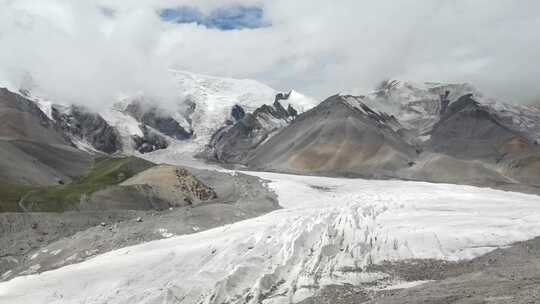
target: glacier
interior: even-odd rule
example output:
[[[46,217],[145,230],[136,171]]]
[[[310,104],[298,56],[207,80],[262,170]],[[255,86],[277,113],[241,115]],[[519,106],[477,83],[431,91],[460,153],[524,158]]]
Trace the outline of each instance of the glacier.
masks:
[[[495,249],[540,235],[540,200],[538,196],[467,186],[389,180],[385,181],[293,175],[259,172],[243,172],[266,179],[269,187],[275,191],[283,208],[259,217],[197,233],[172,237],[106,253],[86,261],[39,274],[20,277],[0,284],[0,302],[14,303],[294,303],[308,297],[321,287],[331,284],[375,285],[385,288],[404,283],[383,272],[370,270],[369,266],[386,261],[401,261],[415,259],[435,259],[453,261],[471,259]]]

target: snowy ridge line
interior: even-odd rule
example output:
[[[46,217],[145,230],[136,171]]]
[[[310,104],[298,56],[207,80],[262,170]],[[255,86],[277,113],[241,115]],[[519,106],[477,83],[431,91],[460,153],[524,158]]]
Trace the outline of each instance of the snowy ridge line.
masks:
[[[178,236],[125,248],[104,254],[87,261],[37,275],[16,278],[8,282],[0,283],[0,299],[14,303],[177,303],[287,303],[299,301],[311,295],[324,285],[349,283],[354,284],[375,283],[382,288],[397,283],[388,274],[365,271],[367,266],[386,260],[421,259],[439,259],[452,261],[473,258],[499,247],[540,235],[540,200],[538,196],[457,185],[396,181],[384,181],[287,175],[283,174],[250,172],[270,181],[269,186],[276,191],[281,205],[285,208],[260,217],[189,235]]]
[[[127,106],[133,101],[141,100],[164,110],[186,130],[194,130],[194,138],[185,141],[171,140],[171,143],[186,143],[187,149],[181,148],[181,152],[188,150],[193,153],[201,152],[208,143],[211,137],[230,117],[232,107],[237,104],[242,106],[246,112],[252,112],[264,104],[271,105],[279,91],[255,80],[247,79],[237,79],[211,76],[170,69],[170,73],[177,86],[178,92],[178,103],[165,105],[139,92],[131,94],[119,92],[114,103],[98,113],[105,119],[107,123],[119,131],[123,145],[123,152],[129,154],[137,154],[132,139],[132,135],[143,136],[138,121],[126,112]],[[25,91],[24,97],[34,101],[38,107],[53,121],[52,111],[53,105],[57,108],[63,107],[68,108],[72,104],[61,101],[48,99],[46,91],[37,86]],[[290,103],[299,113],[301,113],[315,106],[320,102],[292,90],[288,100],[280,100],[286,109]],[[192,113],[188,114],[184,113],[185,101],[193,102],[195,106]],[[14,92],[20,92],[9,83],[0,81],[0,86],[5,86]],[[80,146],[86,148],[83,142]],[[177,151],[169,151],[173,154]]]
[[[179,90],[183,97],[194,102],[196,106],[191,118],[194,131],[196,135],[195,142],[199,143],[201,147],[208,143],[212,134],[222,126],[226,120],[230,118],[230,112],[233,106],[237,104],[241,105],[246,112],[252,112],[259,107],[265,104],[269,105],[273,103],[275,97],[279,92],[268,86],[255,80],[247,79],[238,79],[219,77],[197,74],[185,71],[173,70],[169,70],[176,82]],[[285,108],[291,103],[300,112],[305,111],[315,106],[318,102],[295,91],[292,91],[288,101],[281,104],[286,104]]]
[[[540,141],[540,126],[534,122],[540,120],[540,111],[531,106],[513,104],[494,98],[486,96],[474,86],[469,83],[446,83],[432,82],[418,83],[407,81],[389,80],[375,91],[362,98],[362,102],[374,109],[393,115],[405,126],[409,128],[417,129],[423,134],[430,131],[435,123],[439,120],[440,106],[440,97],[448,91],[448,101],[453,102],[467,94],[473,94],[473,99],[489,109],[494,111],[517,130],[525,134],[531,139]]]

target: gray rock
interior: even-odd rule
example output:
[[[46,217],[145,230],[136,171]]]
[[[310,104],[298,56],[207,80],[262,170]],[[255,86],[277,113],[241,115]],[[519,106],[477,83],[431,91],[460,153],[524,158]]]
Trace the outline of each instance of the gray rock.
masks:
[[[358,107],[352,105],[346,100],[350,97],[336,95],[329,98],[313,109],[300,115],[289,125],[256,149],[251,155],[247,163],[249,167],[264,170],[282,171],[286,172],[334,175],[351,175],[377,177],[383,177],[400,168],[407,167],[409,162],[416,157],[415,149],[401,138],[393,129],[399,124],[392,116],[377,112],[356,100]]]
[[[116,129],[111,126],[98,114],[79,106],[71,106],[67,109],[62,109],[58,106],[53,106],[52,113],[56,123],[64,132],[68,138],[74,138],[87,143],[91,145],[95,149],[110,154],[117,152],[121,150],[122,144],[120,136]]]
[[[141,123],[150,127],[166,135],[176,139],[183,140],[191,138],[194,132],[185,130],[169,113],[155,105],[153,105],[147,102],[139,101],[132,101],[127,107],[125,111],[135,118]]]
[[[135,145],[135,149],[141,153],[147,153],[166,148],[168,147],[169,143],[166,138],[159,133],[145,125],[140,125],[141,129],[143,133],[142,137],[135,135],[133,138]]]
[[[245,114],[246,114],[244,110],[241,106],[237,104],[238,105],[234,105],[231,110],[231,116],[233,117],[234,121],[238,121],[244,118]]]
[[[279,101],[288,98],[289,94],[283,94],[281,93],[276,96],[273,106],[265,105],[258,108],[252,113],[245,113],[243,109],[237,105],[233,106],[231,113],[234,121],[227,121],[223,127],[219,129],[213,134],[205,152],[201,156],[205,158],[223,163],[232,164],[242,164],[246,162],[250,154],[262,143],[293,120],[297,112],[292,106],[289,106],[289,110],[285,110]]]

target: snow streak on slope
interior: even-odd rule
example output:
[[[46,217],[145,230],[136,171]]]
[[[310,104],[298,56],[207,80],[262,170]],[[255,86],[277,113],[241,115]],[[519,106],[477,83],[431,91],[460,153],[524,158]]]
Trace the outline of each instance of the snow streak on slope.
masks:
[[[162,108],[186,130],[194,129],[194,139],[180,140],[161,134],[168,139],[170,145],[165,149],[159,150],[139,156],[158,162],[168,162],[176,158],[191,157],[195,154],[202,151],[209,142],[215,131],[224,126],[227,119],[231,119],[231,111],[233,106],[237,104],[243,107],[246,112],[251,112],[264,104],[271,105],[279,92],[266,85],[254,80],[225,78],[196,74],[183,71],[171,70],[170,73],[177,83],[179,97],[182,101],[171,109],[171,105],[162,105],[158,101],[146,100],[144,96],[122,96],[118,102],[110,108],[100,112],[104,119],[118,130],[123,140],[124,146],[123,152],[140,155],[133,149],[132,135],[142,136],[142,132],[137,121],[124,110],[132,100],[143,100]],[[290,104],[300,113],[316,106],[318,102],[295,91],[292,91],[288,100],[280,101],[285,108]],[[193,112],[188,111],[192,104],[194,105]],[[185,100],[186,104],[182,104]]]
[[[142,137],[143,133],[139,125],[139,122],[134,118],[126,113],[123,112],[124,106],[120,103],[115,105],[109,109],[104,110],[99,113],[108,124],[113,127],[117,130],[121,138],[122,144],[122,152],[130,154],[137,154],[135,149],[132,137],[137,136]]]
[[[540,198],[536,196],[463,186],[395,181],[374,181],[298,176],[268,173],[251,173],[271,180],[270,187],[275,189],[284,208],[260,217],[203,232],[152,242],[107,253],[88,261],[37,275],[22,277],[0,284],[0,302],[16,303],[288,303],[301,300],[325,284],[338,283],[359,284],[376,281],[383,286],[392,283],[392,278],[383,273],[369,273],[365,266],[385,260],[395,260],[417,258],[432,258],[448,260],[469,259],[501,246],[540,235]]]

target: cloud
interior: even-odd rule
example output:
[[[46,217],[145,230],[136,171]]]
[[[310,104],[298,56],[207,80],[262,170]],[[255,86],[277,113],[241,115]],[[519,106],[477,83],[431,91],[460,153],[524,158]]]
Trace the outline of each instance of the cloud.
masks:
[[[163,31],[162,22],[153,10],[145,9],[117,10],[101,6],[96,3],[72,3],[68,1],[47,1],[39,2],[22,0],[13,2],[3,2],[0,12],[0,76],[18,88],[30,77],[51,99],[82,104],[92,107],[102,106],[115,101],[119,93],[133,94],[142,93],[167,101],[179,97],[174,82],[166,75],[168,66],[155,55],[155,47],[159,42],[159,33]]]
[[[534,0],[514,1],[463,0],[445,1],[417,0],[389,1],[372,1],[344,0],[338,3],[320,0],[278,0],[270,1],[248,0],[186,0],[180,1],[121,0],[112,2],[103,0],[71,1],[64,0],[18,1],[0,0],[0,79],[18,84],[30,74],[36,83],[54,97],[98,107],[112,101],[119,92],[131,94],[139,92],[164,100],[176,100],[180,94],[167,71],[170,67],[219,76],[259,79],[282,91],[293,88],[321,99],[340,91],[365,92],[385,77],[420,81],[471,82],[489,94],[513,102],[526,102],[540,96],[537,80],[540,76],[540,41],[537,37],[540,20],[536,13],[540,8],[540,2]],[[267,26],[243,26],[254,22],[264,22]],[[238,7],[250,8],[238,17]],[[175,12],[182,15],[179,23],[168,21],[176,19]],[[168,18],[162,15],[168,9],[172,9]]]

